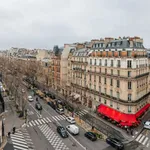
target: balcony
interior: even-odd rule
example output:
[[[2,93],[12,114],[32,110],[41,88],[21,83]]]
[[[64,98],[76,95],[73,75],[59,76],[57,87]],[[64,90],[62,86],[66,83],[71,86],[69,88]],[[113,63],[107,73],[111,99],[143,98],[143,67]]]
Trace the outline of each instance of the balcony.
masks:
[[[86,70],[87,69],[77,68],[73,68],[73,71],[78,72],[85,72]]]
[[[88,65],[88,62],[85,62],[81,61],[83,62],[77,61],[73,61],[72,59],[71,63],[75,64],[84,65]]]
[[[148,76],[149,74],[149,72],[143,74],[136,76],[135,75],[135,79],[137,79],[144,76]]]

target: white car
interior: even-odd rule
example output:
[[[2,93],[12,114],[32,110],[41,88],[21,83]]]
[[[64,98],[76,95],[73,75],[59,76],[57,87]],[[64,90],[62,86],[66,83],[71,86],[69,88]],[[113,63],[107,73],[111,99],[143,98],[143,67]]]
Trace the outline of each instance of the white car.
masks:
[[[144,125],[144,128],[149,129],[150,129],[150,121],[146,121]]]
[[[72,124],[65,127],[67,128],[65,129],[69,130],[67,131],[74,135],[78,135],[79,133],[79,127],[75,126],[77,125]]]
[[[67,117],[66,120],[67,121],[72,124],[75,124],[76,122],[74,118],[72,117]]]
[[[33,97],[32,96],[28,96],[28,101],[30,102],[34,101]]]

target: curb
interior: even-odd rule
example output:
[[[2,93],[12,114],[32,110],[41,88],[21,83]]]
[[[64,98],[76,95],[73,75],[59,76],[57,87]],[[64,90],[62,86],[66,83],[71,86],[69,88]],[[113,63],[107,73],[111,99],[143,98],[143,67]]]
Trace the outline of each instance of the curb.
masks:
[[[1,147],[0,146],[0,150],[4,150],[3,149],[7,143],[7,138],[6,137],[2,137],[5,138],[2,140],[4,140]]]

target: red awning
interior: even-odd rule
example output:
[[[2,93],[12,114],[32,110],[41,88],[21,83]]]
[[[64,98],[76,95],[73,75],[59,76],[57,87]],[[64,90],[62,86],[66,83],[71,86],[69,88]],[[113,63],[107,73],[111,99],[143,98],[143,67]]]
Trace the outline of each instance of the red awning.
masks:
[[[150,104],[148,104],[146,105],[135,114],[136,118],[140,117],[145,111],[147,111],[150,106]]]
[[[132,126],[134,124],[127,122],[121,122],[120,125],[123,126]]]
[[[137,123],[136,116],[133,114],[128,114],[122,113],[114,109],[109,107],[102,104],[100,106],[99,104],[97,111],[102,114],[108,117],[108,118],[112,118],[111,119],[116,121],[119,122],[127,122],[132,124],[133,123]]]

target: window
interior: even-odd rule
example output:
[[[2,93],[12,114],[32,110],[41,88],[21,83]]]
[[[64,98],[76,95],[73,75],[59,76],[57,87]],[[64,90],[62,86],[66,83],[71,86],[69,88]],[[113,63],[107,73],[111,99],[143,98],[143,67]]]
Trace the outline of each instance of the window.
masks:
[[[90,76],[90,82],[91,80],[91,74]]]
[[[101,102],[101,97],[99,97],[99,102]]]
[[[120,67],[120,60],[117,60],[117,67]]]
[[[94,67],[94,71],[96,72],[96,67]]]
[[[99,72],[101,73],[101,68],[99,68]]]
[[[121,56],[121,51],[120,52],[119,50],[118,55]]]
[[[106,84],[106,78],[104,78],[104,84]]]
[[[96,82],[96,76],[94,76],[94,82]]]
[[[92,59],[90,59],[90,65],[92,65]]]
[[[99,65],[101,66],[101,58],[99,61]]]
[[[113,92],[114,91],[110,90],[110,96],[113,96]]]
[[[104,100],[104,104],[107,104],[107,102],[105,98]]]
[[[131,112],[131,106],[128,106],[128,112]]]
[[[99,76],[99,83],[101,83],[101,76]]]
[[[110,85],[113,86],[113,79],[110,79]]]
[[[119,111],[120,108],[119,103],[117,103],[117,108]]]
[[[45,63],[45,67],[49,66],[48,65],[48,63]]]
[[[94,85],[94,89],[96,92],[96,85]]]
[[[129,60],[127,62],[127,68],[131,68],[132,66],[132,62],[133,61]]]
[[[132,85],[131,87],[131,82],[128,82],[128,89],[131,89]]]
[[[120,82],[121,81],[117,80],[117,85],[118,89],[120,86]]]
[[[92,89],[91,82],[90,84],[90,89]]]
[[[99,91],[101,94],[101,87],[99,85]]]
[[[118,91],[117,93],[117,99],[121,98],[120,97],[120,93]]]
[[[108,51],[106,51],[106,56],[108,56]]]
[[[105,66],[107,66],[107,60],[105,60]]]
[[[106,88],[104,88],[104,92],[106,95]]]
[[[95,66],[96,64],[96,58],[94,64]]]
[[[113,75],[113,69],[111,69],[111,75]]]
[[[131,77],[131,71],[128,71],[128,77]]]
[[[131,57],[131,51],[127,51],[127,56],[130,57]]]
[[[120,70],[117,70],[117,73],[119,77],[120,75]]]
[[[113,107],[113,101],[110,100],[110,106]]]
[[[111,65],[113,68],[113,60],[111,60]]]
[[[107,74],[107,69],[105,69],[105,74]]]
[[[114,51],[112,51],[112,56],[114,56]]]
[[[128,101],[131,101],[131,94],[128,94]]]

